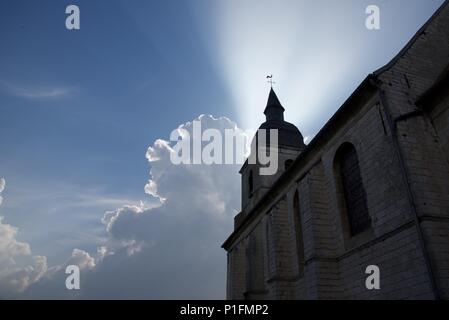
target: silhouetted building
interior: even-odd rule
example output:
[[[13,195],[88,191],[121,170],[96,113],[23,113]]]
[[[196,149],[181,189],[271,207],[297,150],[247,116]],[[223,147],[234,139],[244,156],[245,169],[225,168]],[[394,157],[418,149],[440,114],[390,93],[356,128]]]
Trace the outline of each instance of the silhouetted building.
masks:
[[[265,112],[266,120],[261,129],[279,129],[279,172],[272,176],[260,176],[257,165],[244,164],[240,172],[242,176],[242,211],[235,218],[235,229],[223,245],[228,253],[227,297],[232,299],[374,299],[449,298],[449,31],[449,6],[447,0],[399,54],[388,64],[367,77],[306,147],[303,142],[303,137],[295,126],[283,120],[284,109],[273,91],[270,92]],[[380,270],[380,289],[368,290],[365,283],[368,276],[365,272],[368,265],[377,265]]]

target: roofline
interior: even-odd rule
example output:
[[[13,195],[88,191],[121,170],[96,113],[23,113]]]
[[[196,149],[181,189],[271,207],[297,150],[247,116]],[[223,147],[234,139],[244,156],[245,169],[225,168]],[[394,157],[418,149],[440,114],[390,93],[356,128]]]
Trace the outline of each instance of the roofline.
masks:
[[[254,212],[268,202],[273,198],[273,194],[277,192],[285,181],[289,179],[293,170],[298,167],[303,160],[325,136],[326,133],[338,119],[346,110],[346,106],[350,104],[355,97],[365,88],[374,87],[377,91],[377,80],[380,75],[391,68],[410,48],[433,21],[449,3],[449,0],[445,0],[443,3],[415,34],[397,55],[388,63],[371,74],[368,75],[351,95],[343,104],[326,123],[315,136],[295,160],[289,169],[282,174],[274,183],[270,189],[271,192],[266,192],[251,210],[250,210],[237,229],[236,228],[221,246],[226,250],[230,247],[231,243],[236,239],[241,230],[249,224],[253,220]]]
[[[404,55],[416,41],[424,32],[427,28],[443,10],[449,3],[449,0],[445,0],[442,4],[433,14],[422,26],[415,34],[407,43],[398,54],[395,55],[393,59],[390,60],[387,64],[380,68],[376,70],[373,74],[377,76],[381,75],[384,72],[388,70],[393,66],[394,66],[396,62],[404,56]]]
[[[417,105],[422,108],[430,101],[433,100],[438,93],[441,92],[447,88],[449,84],[449,65],[448,65],[438,78],[434,85],[433,85],[419,97],[416,101],[416,105]]]
[[[362,82],[352,94],[334,114],[320,130],[305,148],[298,156],[288,170],[281,174],[281,176],[275,181],[270,189],[271,192],[266,192],[262,197],[248,213],[240,224],[225,241],[221,247],[227,250],[240,232],[245,227],[253,220],[255,212],[261,207],[270,202],[271,198],[276,197],[275,193],[279,190],[284,182],[291,178],[291,172],[296,168],[300,167],[300,164],[307,155],[315,149],[315,145],[321,142],[322,139],[325,139],[325,135],[342,114],[346,111],[346,107],[365,89],[372,87],[377,89],[376,83],[377,77],[373,74],[369,74]]]

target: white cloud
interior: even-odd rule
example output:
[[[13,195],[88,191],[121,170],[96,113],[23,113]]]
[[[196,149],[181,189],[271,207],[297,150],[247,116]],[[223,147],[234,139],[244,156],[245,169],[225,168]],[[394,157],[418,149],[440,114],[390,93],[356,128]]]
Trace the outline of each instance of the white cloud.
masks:
[[[1,195],[1,194],[3,191],[5,187],[6,183],[4,178],[0,178],[0,206],[2,203],[3,199]]]
[[[95,258],[83,251],[74,251],[70,260],[86,267],[81,274],[81,289],[76,294],[66,291],[62,286],[65,276],[62,268],[31,287],[26,293],[26,297],[45,298],[169,298],[173,299],[186,298],[224,298],[226,278],[226,254],[220,246],[232,229],[233,217],[240,206],[239,165],[175,165],[170,162],[173,143],[159,139],[148,149],[147,157],[151,164],[150,179],[144,190],[150,195],[160,200],[160,205],[149,207],[142,203],[138,205],[126,205],[105,213],[102,219],[110,238],[106,244],[99,248]],[[215,118],[203,115],[196,119],[201,121],[203,130],[210,128],[215,128],[221,131],[236,128],[236,124],[227,118]],[[178,127],[190,132],[192,128],[192,121]]]
[[[72,253],[71,259],[67,262],[67,265],[77,265],[81,270],[86,269],[93,269],[95,266],[95,259],[89,255],[89,253],[83,250],[78,249],[74,249]]]
[[[27,242],[31,243],[34,251],[39,250],[39,254],[45,255],[53,263],[62,264],[75,248],[87,249],[90,253],[94,253],[96,247],[104,245],[104,242],[108,239],[108,235],[101,221],[101,215],[106,211],[126,205],[140,205],[140,200],[145,192],[115,194],[110,192],[102,187],[84,186],[79,186],[60,181],[30,181],[14,176],[14,183],[10,183],[2,208],[9,223],[20,227],[20,235],[26,236]],[[149,197],[144,206],[149,207],[160,203],[157,200]],[[144,171],[141,178],[145,181]]]
[[[306,145],[309,144],[309,143],[312,139],[313,141],[314,135],[307,135],[305,136],[304,137],[304,142]]]
[[[75,91],[75,87],[53,86],[27,86],[14,84],[6,81],[1,80],[0,85],[9,93],[15,96],[23,98],[34,99],[57,98],[69,95]]]
[[[32,284],[39,280],[43,276],[47,270],[47,260],[45,256],[31,256],[31,249],[28,243],[17,241],[17,235],[18,229],[10,225],[3,222],[3,217],[0,216],[0,298],[4,298],[11,297],[23,291]],[[0,177],[0,194],[5,189],[6,183],[4,179]]]

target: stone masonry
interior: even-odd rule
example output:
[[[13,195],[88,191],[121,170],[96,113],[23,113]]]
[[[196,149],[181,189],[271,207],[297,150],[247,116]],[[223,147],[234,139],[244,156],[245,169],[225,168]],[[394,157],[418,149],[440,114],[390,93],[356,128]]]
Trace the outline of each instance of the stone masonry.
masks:
[[[246,163],[242,168],[242,210],[235,218],[235,229],[223,245],[228,254],[227,299],[449,299],[449,3],[447,0],[399,54],[388,64],[367,77],[307,146],[303,144],[301,132],[283,119],[283,109],[273,90],[270,94],[265,112],[268,120],[260,128],[280,130],[279,172],[273,176],[258,176],[257,166]],[[366,269],[371,264],[380,268],[380,289],[368,290],[365,285]],[[356,230],[354,224],[364,227]]]

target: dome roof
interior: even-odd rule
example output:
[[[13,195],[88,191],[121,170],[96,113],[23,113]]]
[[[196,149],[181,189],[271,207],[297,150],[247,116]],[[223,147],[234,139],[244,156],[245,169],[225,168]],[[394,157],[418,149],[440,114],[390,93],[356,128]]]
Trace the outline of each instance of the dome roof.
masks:
[[[296,126],[288,122],[284,121],[283,111],[285,110],[282,106],[273,89],[271,88],[268,99],[266,107],[264,113],[266,116],[266,121],[258,129],[278,129],[278,145],[302,149],[305,147],[302,134]],[[269,135],[268,131],[266,135],[269,144]],[[257,133],[256,136],[257,139]]]
[[[258,129],[278,129],[278,144],[281,146],[287,146],[301,149],[305,147],[302,134],[296,126],[288,122],[284,121],[281,122],[277,121],[265,121]],[[267,141],[268,139],[269,133],[267,133]]]

